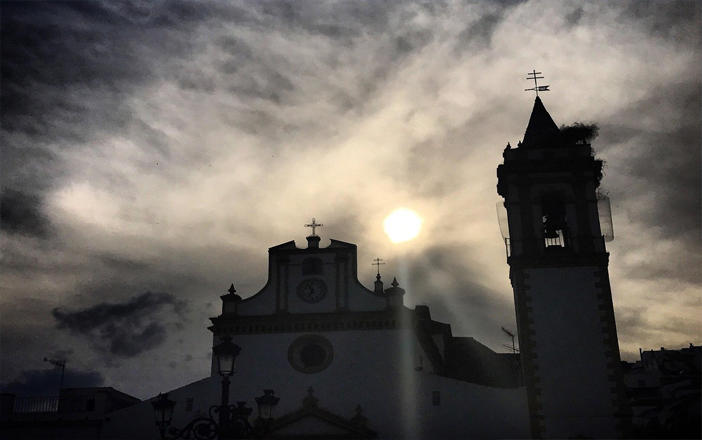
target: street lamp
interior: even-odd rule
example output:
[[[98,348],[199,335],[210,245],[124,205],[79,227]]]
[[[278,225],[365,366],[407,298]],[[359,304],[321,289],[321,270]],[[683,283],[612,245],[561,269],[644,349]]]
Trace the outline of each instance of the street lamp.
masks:
[[[255,422],[255,434],[260,437],[266,437],[270,429],[273,419],[272,415],[274,407],[278,404],[279,398],[274,395],[274,391],[270,389],[264,389],[264,396],[257,397],[255,398],[258,408],[258,417]]]
[[[272,416],[273,408],[276,406],[280,399],[274,395],[274,390],[266,389],[263,396],[255,398],[258,408],[259,418],[265,421],[269,421],[272,420]]]
[[[229,377],[233,374],[236,358],[242,349],[232,342],[228,335],[223,335],[220,343],[213,347],[213,352],[217,366],[218,373],[222,376],[222,392],[220,405],[214,405],[209,408],[209,417],[197,417],[181,429],[170,427],[176,402],[169,399],[167,394],[161,394],[151,403],[154,409],[156,424],[163,440],[173,440],[179,438],[205,440],[235,438],[250,438],[256,435],[248,420],[253,409],[246,407],[246,402],[240,401],[233,405],[229,405],[229,389],[230,381]],[[272,408],[279,400],[272,390],[264,390],[264,396],[256,399],[259,409],[259,415],[265,414],[269,421],[272,413]]]
[[[223,335],[219,344],[213,347],[213,351],[220,376],[222,376],[222,385],[221,404],[217,411],[219,414],[219,423],[220,427],[227,426],[230,418],[229,397],[229,387],[230,383],[229,376],[233,375],[236,358],[241,351],[241,347],[231,342],[231,337],[227,335]]]
[[[222,342],[212,348],[217,364],[219,374],[224,377],[232,375],[234,371],[236,358],[242,349],[231,341],[231,336],[225,335],[221,337]]]
[[[171,423],[175,405],[175,401],[168,399],[168,393],[164,394],[160,393],[155,400],[151,402],[154,410],[155,422],[158,428],[162,438],[165,438],[165,434],[168,427]]]

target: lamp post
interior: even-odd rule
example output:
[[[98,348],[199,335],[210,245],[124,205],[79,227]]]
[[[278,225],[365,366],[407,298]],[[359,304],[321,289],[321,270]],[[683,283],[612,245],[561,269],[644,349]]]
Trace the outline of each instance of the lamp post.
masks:
[[[279,400],[274,394],[274,390],[264,390],[264,395],[255,399],[258,406],[259,416],[256,430],[252,429],[248,420],[253,410],[247,407],[245,401],[239,401],[233,405],[229,405],[229,392],[230,378],[235,370],[235,361],[242,348],[231,342],[230,336],[221,336],[221,342],[212,348],[218,372],[222,377],[221,388],[221,404],[211,406],[209,410],[209,417],[198,417],[189,422],[183,429],[170,427],[176,402],[168,398],[168,394],[159,394],[152,402],[155,415],[155,422],[162,440],[173,440],[178,438],[204,440],[246,438],[251,438],[266,434],[272,418],[272,410]]]
[[[161,438],[164,439],[166,434],[167,429],[171,423],[175,405],[175,401],[168,399],[168,394],[159,393],[156,399],[151,402],[154,410],[155,422],[159,430]]]
[[[230,416],[229,403],[229,393],[230,377],[234,371],[236,358],[242,349],[239,346],[233,343],[228,335],[221,337],[221,342],[217,345],[213,347],[213,351],[220,376],[222,376],[222,383],[221,402],[219,410],[219,427],[226,426]]]

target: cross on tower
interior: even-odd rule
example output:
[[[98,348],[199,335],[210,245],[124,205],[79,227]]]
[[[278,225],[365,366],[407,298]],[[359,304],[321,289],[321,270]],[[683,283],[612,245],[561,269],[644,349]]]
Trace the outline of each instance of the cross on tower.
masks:
[[[387,264],[380,258],[375,258],[373,261],[372,265],[377,266],[377,275],[380,276],[379,270],[379,266],[382,265]]]
[[[312,236],[316,236],[316,229],[317,227],[321,227],[324,225],[322,224],[317,224],[315,218],[313,218],[311,223],[309,224],[303,225],[306,227],[310,227],[312,230]]]
[[[543,76],[537,76],[542,74],[542,72],[536,72],[535,69],[533,71],[528,73],[527,80],[533,80],[535,85],[533,88],[523,89],[526,91],[535,91],[537,98],[539,91],[549,91],[549,85],[539,86],[537,80],[538,79],[543,79]]]

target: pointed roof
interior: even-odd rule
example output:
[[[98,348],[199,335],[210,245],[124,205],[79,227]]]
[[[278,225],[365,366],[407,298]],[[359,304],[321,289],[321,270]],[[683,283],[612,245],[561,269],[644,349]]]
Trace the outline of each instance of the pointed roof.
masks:
[[[525,134],[523,140],[522,145],[527,147],[540,146],[546,147],[552,145],[554,141],[558,138],[560,131],[548,112],[545,108],[540,98],[537,95]]]

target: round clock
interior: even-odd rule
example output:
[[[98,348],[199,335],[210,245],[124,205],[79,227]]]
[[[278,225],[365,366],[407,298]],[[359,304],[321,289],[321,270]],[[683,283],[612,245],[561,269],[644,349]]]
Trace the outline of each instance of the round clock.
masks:
[[[315,303],[321,301],[325,296],[327,292],[327,287],[323,280],[319,279],[307,279],[300,283],[297,288],[297,295],[304,301],[310,303]]]

